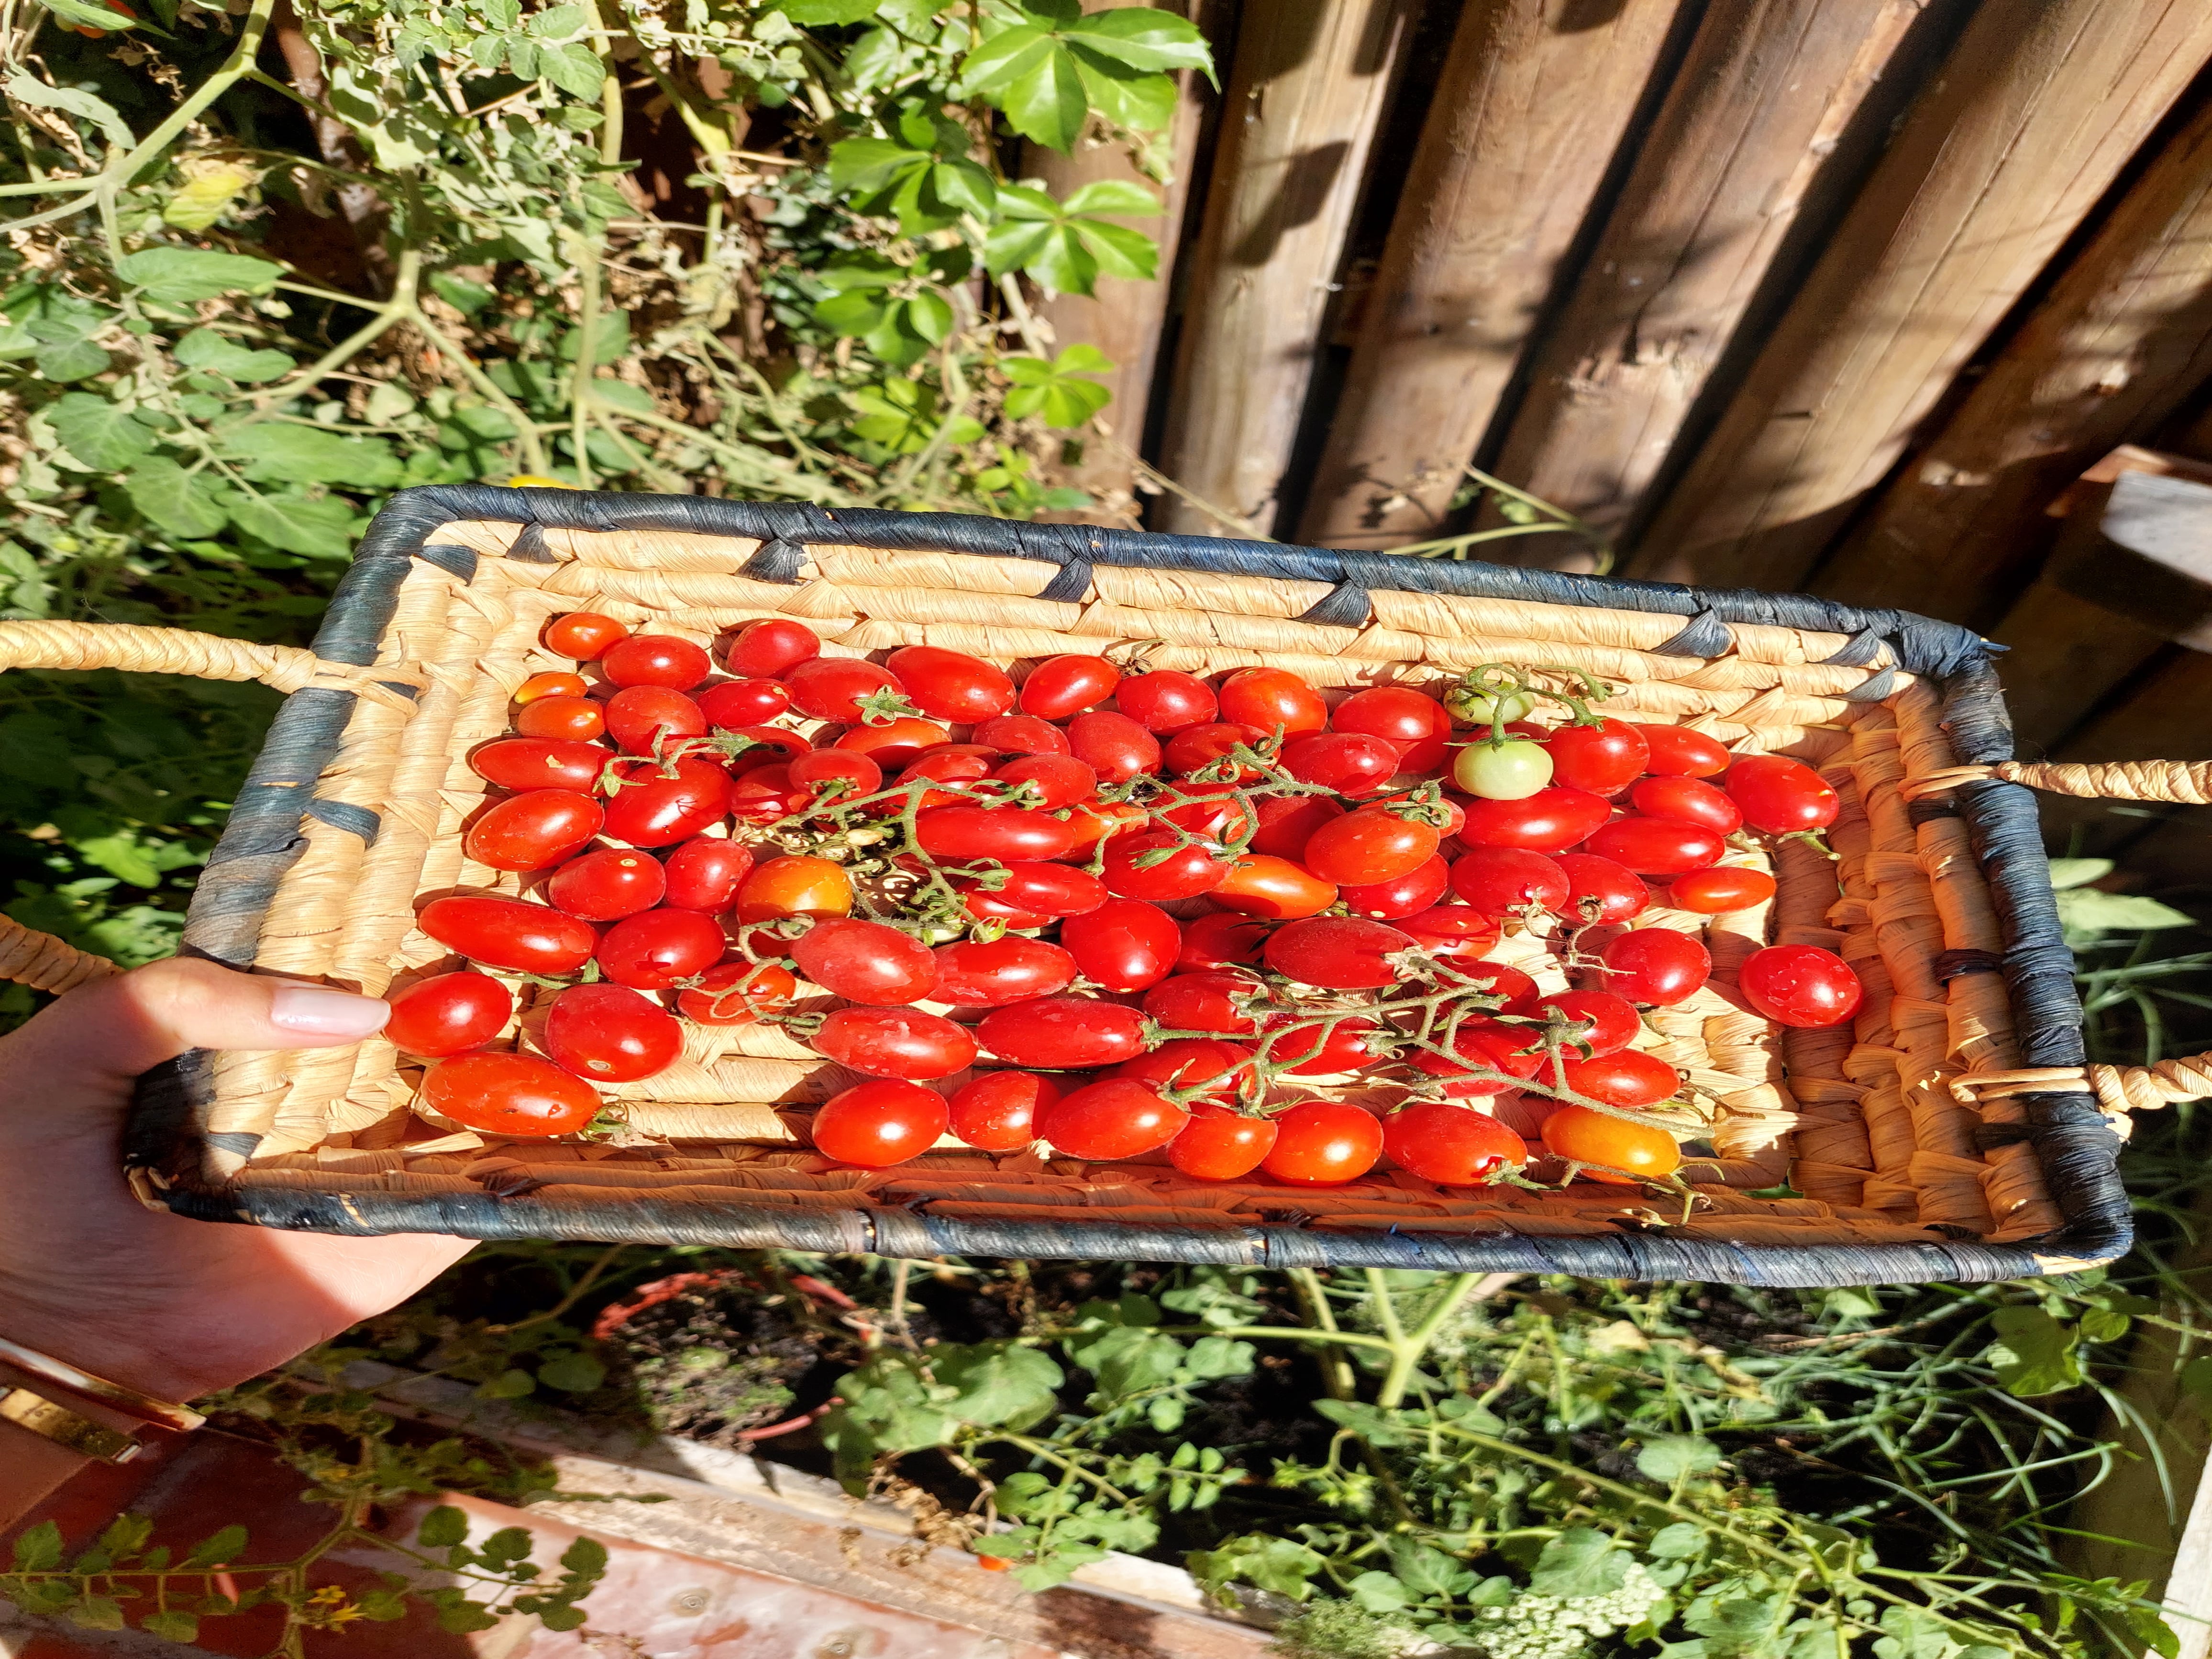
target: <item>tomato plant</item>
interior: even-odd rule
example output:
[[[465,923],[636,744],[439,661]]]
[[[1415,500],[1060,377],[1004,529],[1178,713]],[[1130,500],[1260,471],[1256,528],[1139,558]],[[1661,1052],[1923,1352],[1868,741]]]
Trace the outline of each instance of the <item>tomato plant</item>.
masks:
[[[1609,1054],[1628,1048],[1644,1030],[1636,1007],[1625,998],[1607,991],[1570,990],[1542,995],[1532,1010],[1533,1017],[1544,1019],[1554,1012],[1574,1025],[1565,1040],[1595,1055]]]
[[[1383,738],[1354,732],[1331,732],[1309,733],[1290,739],[1281,750],[1280,763],[1292,776],[1301,781],[1329,788],[1351,798],[1376,793],[1399,771],[1398,750]]]
[[[1516,801],[1526,799],[1551,786],[1554,772],[1553,757],[1542,745],[1526,738],[1504,737],[1494,742],[1486,738],[1459,748],[1452,765],[1453,782],[1470,794],[1486,800]]]
[[[514,999],[505,985],[488,975],[468,970],[431,975],[389,997],[392,1011],[382,1034],[403,1052],[433,1058],[448,1057],[483,1047],[503,1030],[514,1012]]]
[[[916,819],[916,841],[921,849],[933,858],[963,862],[977,860],[1052,860],[1076,850],[1077,834],[1069,823],[1037,810],[1011,807],[993,808],[977,805],[951,805],[921,811]]]
[[[1605,1104],[1627,1109],[1646,1108],[1669,1099],[1680,1086],[1680,1077],[1674,1068],[1651,1054],[1630,1048],[1585,1057],[1564,1054],[1558,1063],[1556,1081],[1571,1091]],[[1536,1074],[1540,1082],[1555,1081],[1548,1059]]]
[[[1358,733],[1382,738],[1397,750],[1399,772],[1419,775],[1437,771],[1446,759],[1446,741],[1451,732],[1450,717],[1438,700],[1405,686],[1383,686],[1360,690],[1344,699],[1332,712],[1329,724],[1335,732]]]
[[[432,939],[473,961],[511,971],[557,976],[576,972],[592,957],[599,938],[588,923],[541,905],[496,896],[453,895],[432,900],[417,913],[417,927]]]
[[[930,1149],[949,1127],[949,1109],[943,1096],[905,1079],[875,1079],[835,1095],[816,1110],[808,1131],[817,1152],[837,1162],[863,1168],[884,1168],[903,1163]]]
[[[804,716],[850,726],[879,722],[912,711],[897,678],[886,669],[858,659],[812,657],[789,670],[783,677],[794,709]]]
[[[1321,1076],[1355,1072],[1375,1056],[1370,1042],[1381,1030],[1375,1021],[1356,1018],[1341,1018],[1331,1023],[1302,1021],[1293,1015],[1279,1015],[1267,1019],[1257,1049],[1272,1063],[1286,1066],[1290,1076]]]
[[[1137,1080],[1158,1091],[1208,1086],[1207,1098],[1231,1098],[1251,1075],[1254,1051],[1249,1047],[1214,1038],[1171,1038],[1151,1050],[1114,1068],[1110,1076]]]
[[[1163,747],[1163,768],[1170,776],[1187,777],[1218,765],[1239,745],[1248,746],[1262,740],[1266,735],[1255,727],[1217,721],[1186,727],[1170,737]],[[1249,782],[1263,775],[1257,767],[1234,763],[1228,767],[1237,782]]]
[[[789,690],[775,679],[748,678],[727,681],[708,686],[696,693],[696,702],[708,723],[714,727],[735,728],[769,722],[787,711],[791,702]]]
[[[586,1128],[598,1115],[601,1098],[589,1084],[547,1060],[518,1054],[495,1052],[466,1054],[439,1060],[424,1073],[420,1097],[424,1107],[471,1129],[519,1139],[545,1139],[574,1134]]]
[[[934,720],[911,715],[894,715],[877,724],[856,726],[841,734],[832,745],[836,750],[865,755],[886,774],[897,771],[923,754],[951,741],[948,727]]]
[[[1205,971],[1229,966],[1258,964],[1269,929],[1264,923],[1231,912],[1215,912],[1193,918],[1181,925],[1181,940],[1173,965],[1183,971]]]
[[[993,769],[989,775],[1005,784],[1025,792],[1024,803],[1046,812],[1058,811],[1089,799],[1097,788],[1097,775],[1088,764],[1068,755],[1029,754],[1002,762]]]
[[[1458,1098],[1503,1092],[1536,1075],[1545,1059],[1540,1048],[1532,1048],[1532,1035],[1526,1027],[1510,1026],[1497,1021],[1477,1018],[1462,1020],[1443,1044],[1449,1054],[1418,1049],[1410,1058],[1419,1069],[1446,1079],[1445,1092]]]
[[[683,1029],[676,1018],[633,988],[604,983],[568,987],[555,994],[547,1008],[541,1042],[549,1057],[565,1070],[590,1081],[606,1083],[639,1080],[663,1071],[678,1057],[683,1045]]]
[[[602,710],[606,732],[623,751],[635,755],[654,755],[675,740],[704,736],[708,728],[708,718],[699,702],[682,692],[650,684],[626,687],[606,700]]]
[[[678,997],[678,1010],[684,1017],[703,1025],[733,1026],[757,1024],[762,1016],[787,1010],[797,995],[798,981],[787,969],[773,963],[752,963],[736,960],[718,964],[698,975],[696,983],[680,989]]]
[[[978,1054],[976,1042],[965,1028],[943,1017],[908,1007],[855,1006],[832,1011],[810,1040],[815,1050],[852,1070],[874,1076],[925,1081],[948,1076],[969,1066]]]
[[[1224,969],[1198,973],[1179,973],[1156,984],[1144,994],[1144,1012],[1164,1028],[1250,1036],[1259,1030],[1255,1017],[1240,1009],[1238,1001],[1261,990],[1258,981],[1246,974]]]
[[[830,805],[876,793],[883,787],[884,775],[879,763],[871,757],[852,750],[834,747],[828,750],[815,750],[798,756],[787,763],[787,774],[793,787],[809,791],[817,800]]]
[[[1204,842],[1184,843],[1171,831],[1117,836],[1106,847],[1101,874],[1107,889],[1118,896],[1155,902],[1190,897],[1219,890],[1231,874],[1231,866]]]

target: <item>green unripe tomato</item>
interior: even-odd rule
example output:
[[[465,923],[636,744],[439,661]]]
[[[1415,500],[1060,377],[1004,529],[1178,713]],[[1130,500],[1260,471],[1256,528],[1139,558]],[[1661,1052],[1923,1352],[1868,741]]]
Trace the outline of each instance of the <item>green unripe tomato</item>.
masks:
[[[1513,692],[1498,698],[1462,682],[1445,694],[1443,701],[1448,712],[1458,721],[1474,725],[1504,724],[1524,719],[1535,708],[1536,697],[1527,692]]]
[[[1454,781],[1464,791],[1480,798],[1504,800],[1523,799],[1536,793],[1551,783],[1553,771],[1552,757],[1544,746],[1525,738],[1510,738],[1498,744],[1481,741],[1460,749],[1453,766]]]

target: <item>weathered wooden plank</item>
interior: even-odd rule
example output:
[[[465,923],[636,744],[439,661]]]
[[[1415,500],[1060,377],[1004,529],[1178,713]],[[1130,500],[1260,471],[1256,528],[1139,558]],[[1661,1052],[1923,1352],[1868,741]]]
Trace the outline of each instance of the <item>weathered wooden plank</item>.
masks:
[[[1601,239],[1530,372],[1528,390],[1492,471],[1610,534],[1620,531],[1653,482],[1814,185],[1907,28],[1924,10],[1919,0],[1755,0],[1708,9]],[[1554,538],[1486,544],[1484,556],[1510,562],[1552,563],[1560,557]]]
[[[1960,37],[1942,74],[1924,94],[1627,566],[1632,574],[1784,588],[1796,586],[1851,512],[1901,456],[1923,418],[2212,53],[2212,8],[2197,0],[1988,0]]]
[[[1196,495],[1271,534],[1349,224],[1412,21],[1415,0],[1250,0],[1243,9],[1200,234],[1193,255],[1161,468]],[[1164,501],[1165,528],[1188,533],[1230,534],[1231,527],[1178,497]]]
[[[2148,434],[2212,372],[2212,99],[2167,143],[1915,465],[1887,490],[1875,516],[1818,573],[1814,591],[1856,603],[1893,605],[1960,621],[1984,623],[2043,548],[2034,518],[2056,486],[2123,439]]]
[[[1534,320],[1589,211],[1651,73],[1678,8],[1669,0],[1592,9],[1577,0],[1468,0],[1407,177],[1314,490],[1301,521],[1300,539],[1328,545],[1384,547],[1438,533],[1465,467],[1497,413]]]

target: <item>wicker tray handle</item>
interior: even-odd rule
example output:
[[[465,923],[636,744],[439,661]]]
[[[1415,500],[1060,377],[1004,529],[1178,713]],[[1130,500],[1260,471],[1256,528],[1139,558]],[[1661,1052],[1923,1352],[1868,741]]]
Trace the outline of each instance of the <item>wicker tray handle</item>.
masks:
[[[305,648],[246,641],[174,629],[54,621],[0,621],[0,669],[113,670],[176,674],[211,680],[257,680],[286,694],[313,685],[345,690],[410,711],[413,702],[386,682],[411,680],[413,675],[386,668],[368,669],[326,661]],[[0,915],[0,977],[55,993],[121,971],[113,963]]]
[[[1990,765],[1963,765],[1933,772],[1913,781],[1907,793],[1914,798],[1951,791],[1962,784],[1994,779],[2014,782],[2047,793],[2087,799],[2105,799],[2196,805],[2212,805],[2212,762],[2189,763],[2161,761],[2074,763],[2008,761]]]

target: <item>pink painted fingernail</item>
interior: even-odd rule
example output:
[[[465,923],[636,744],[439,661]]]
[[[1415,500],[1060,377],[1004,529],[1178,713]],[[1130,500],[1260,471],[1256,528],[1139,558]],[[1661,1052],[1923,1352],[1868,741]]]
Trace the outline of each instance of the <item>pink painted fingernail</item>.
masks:
[[[347,1040],[362,1038],[380,1030],[389,1018],[390,1006],[384,1000],[315,986],[286,982],[276,987],[272,995],[270,1011],[270,1023],[283,1030]]]

